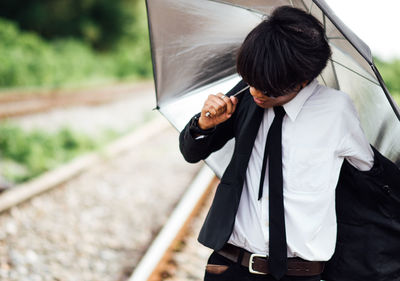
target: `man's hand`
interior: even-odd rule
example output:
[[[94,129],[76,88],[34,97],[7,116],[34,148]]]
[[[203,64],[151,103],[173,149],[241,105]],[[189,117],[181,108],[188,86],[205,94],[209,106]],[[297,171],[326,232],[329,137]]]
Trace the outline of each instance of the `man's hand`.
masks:
[[[209,95],[203,106],[199,120],[198,125],[202,130],[206,130],[212,128],[221,123],[224,122],[231,117],[235,110],[237,105],[238,101],[236,97],[230,97],[226,96],[221,93],[214,95]]]

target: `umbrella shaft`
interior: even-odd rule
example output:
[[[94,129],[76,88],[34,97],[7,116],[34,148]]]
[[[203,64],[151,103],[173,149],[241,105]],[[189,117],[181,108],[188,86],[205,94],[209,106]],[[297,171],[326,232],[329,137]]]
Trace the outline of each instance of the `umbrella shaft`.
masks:
[[[245,87],[234,94],[231,96],[235,97],[241,93],[249,88],[250,87],[249,85]],[[210,117],[211,115],[211,113],[210,112],[206,112],[206,117]]]

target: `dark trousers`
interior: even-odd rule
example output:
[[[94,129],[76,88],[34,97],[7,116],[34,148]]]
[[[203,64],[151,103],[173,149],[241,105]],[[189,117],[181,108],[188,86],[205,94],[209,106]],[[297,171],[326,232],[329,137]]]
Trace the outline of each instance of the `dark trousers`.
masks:
[[[228,269],[221,273],[217,274],[210,273],[205,271],[204,281],[251,281],[255,280],[272,281],[278,281],[274,278],[270,275],[261,275],[250,273],[248,268],[243,266],[224,257],[215,252],[213,252],[209,258],[207,264],[222,265],[228,266]],[[320,281],[320,275],[316,276],[284,276],[280,281]]]

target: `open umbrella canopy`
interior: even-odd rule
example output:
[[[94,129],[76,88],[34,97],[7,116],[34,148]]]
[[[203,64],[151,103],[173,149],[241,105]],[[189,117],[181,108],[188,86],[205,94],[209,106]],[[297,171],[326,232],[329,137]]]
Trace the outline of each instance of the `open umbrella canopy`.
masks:
[[[320,20],[324,27],[332,50],[332,57],[327,66],[318,78],[321,84],[344,91],[350,95],[358,110],[363,128],[370,142],[386,156],[400,166],[400,114],[397,106],[388,92],[380,75],[373,62],[373,58],[369,47],[348,28],[340,20],[323,0],[184,0],[147,0],[148,15],[157,101],[157,108],[178,130],[182,130],[184,126],[193,115],[200,111],[207,95],[230,90],[241,78],[236,74],[235,63],[236,54],[245,37],[259,22],[268,17],[277,6],[288,5],[302,9],[310,13]],[[233,140],[220,150],[209,157],[207,162],[218,176],[222,174],[233,152]]]

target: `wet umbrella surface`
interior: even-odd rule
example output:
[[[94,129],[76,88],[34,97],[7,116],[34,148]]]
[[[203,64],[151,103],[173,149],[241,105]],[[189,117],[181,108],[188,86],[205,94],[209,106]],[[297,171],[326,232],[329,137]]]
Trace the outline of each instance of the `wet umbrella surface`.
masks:
[[[182,130],[184,126],[193,115],[199,112],[207,96],[220,92],[226,93],[240,80],[235,69],[235,59],[237,51],[247,34],[262,20],[268,17],[277,6],[288,5],[303,9],[318,18],[324,27],[332,49],[332,58],[318,79],[321,84],[344,91],[350,95],[358,110],[363,128],[370,142],[388,158],[400,165],[400,116],[398,108],[388,92],[374,64],[371,52],[368,46],[346,27],[323,0],[228,0],[224,1],[196,0],[147,0],[148,15],[157,98],[157,108],[178,130]],[[234,139],[212,155],[206,161],[219,177],[225,169],[232,154]]]

